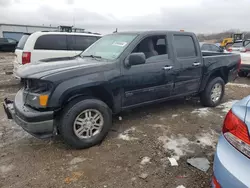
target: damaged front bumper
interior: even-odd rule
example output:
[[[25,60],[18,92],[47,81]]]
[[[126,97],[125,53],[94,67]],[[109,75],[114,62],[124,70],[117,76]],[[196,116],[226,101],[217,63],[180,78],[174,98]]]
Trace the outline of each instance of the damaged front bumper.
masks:
[[[23,99],[23,92],[21,89],[17,94],[14,101],[12,101],[6,98],[3,103],[3,106],[8,119],[12,119],[20,126],[26,131],[32,135],[39,138],[45,138],[53,136],[54,128],[54,112],[52,111],[39,111],[31,108],[25,105]]]

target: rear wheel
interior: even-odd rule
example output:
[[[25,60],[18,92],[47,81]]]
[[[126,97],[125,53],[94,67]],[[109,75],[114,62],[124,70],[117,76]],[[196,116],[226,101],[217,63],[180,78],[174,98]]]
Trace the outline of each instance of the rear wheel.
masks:
[[[225,85],[225,84],[222,78],[218,77],[215,78],[210,80],[207,85],[204,91],[202,92],[200,97],[202,105],[209,107],[214,107],[218,105],[221,101],[224,95]]]
[[[62,116],[59,127],[59,131],[63,138],[65,142],[74,148],[79,149],[88,148],[95,145],[99,144],[107,135],[109,130],[112,125],[112,115],[111,111],[107,105],[103,102],[99,100],[95,99],[77,99],[68,104],[63,113]]]
[[[239,77],[247,77],[248,73],[244,71],[239,71],[238,74]]]

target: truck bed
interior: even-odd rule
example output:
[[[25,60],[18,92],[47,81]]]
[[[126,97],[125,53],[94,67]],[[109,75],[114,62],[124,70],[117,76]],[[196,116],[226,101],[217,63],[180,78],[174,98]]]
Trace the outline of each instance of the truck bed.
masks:
[[[224,70],[221,72],[227,73],[228,77],[227,80],[230,81],[234,80],[237,76],[238,70],[241,60],[241,58],[239,54],[229,53],[225,53],[207,52],[202,52],[202,57],[204,65],[205,71],[204,69],[205,76],[204,74],[205,77],[210,73],[217,70]]]

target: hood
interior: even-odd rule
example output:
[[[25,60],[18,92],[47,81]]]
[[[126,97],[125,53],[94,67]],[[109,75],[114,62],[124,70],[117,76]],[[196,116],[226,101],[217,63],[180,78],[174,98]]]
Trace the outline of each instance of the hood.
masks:
[[[41,79],[39,78],[47,77],[54,74],[59,74],[65,72],[88,68],[93,67],[101,66],[108,63],[105,61],[103,61],[92,58],[71,57],[65,57],[63,58],[52,58],[43,60],[29,64],[25,65],[18,69],[17,73],[17,77],[18,76],[22,78],[32,78]]]

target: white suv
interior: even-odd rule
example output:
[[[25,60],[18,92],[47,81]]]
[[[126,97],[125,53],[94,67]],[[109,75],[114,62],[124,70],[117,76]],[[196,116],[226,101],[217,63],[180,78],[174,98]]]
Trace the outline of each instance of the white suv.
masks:
[[[68,57],[77,55],[86,49],[92,44],[100,38],[101,38],[101,35],[85,33],[78,33],[56,32],[38,32],[34,33],[30,35],[25,33],[20,40],[16,48],[15,53],[16,56],[14,62],[14,68],[13,73],[16,78],[16,72],[19,67],[26,64],[33,63],[39,60],[50,58],[63,57]]]

